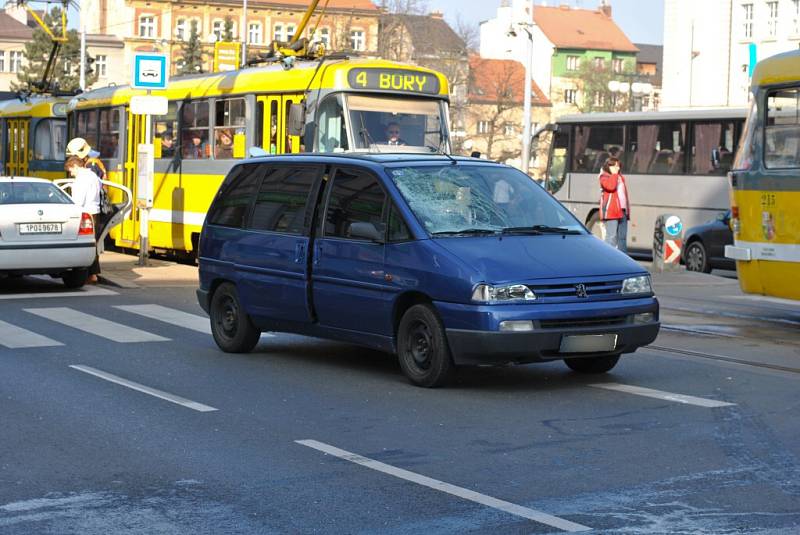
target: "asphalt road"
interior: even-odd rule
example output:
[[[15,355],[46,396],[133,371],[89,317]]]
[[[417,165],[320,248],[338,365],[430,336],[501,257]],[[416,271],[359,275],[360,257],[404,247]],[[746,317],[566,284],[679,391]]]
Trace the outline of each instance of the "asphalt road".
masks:
[[[354,346],[282,334],[264,337],[251,355],[227,355],[217,350],[191,288],[125,290],[99,287],[65,293],[58,284],[39,279],[0,280],[0,534],[191,533],[563,533],[797,533],[800,528],[800,373],[779,367],[744,364],[702,356],[793,354],[800,335],[786,327],[780,337],[746,331],[739,339],[668,329],[655,345],[624,358],[610,374],[592,377],[573,374],[562,363],[462,370],[453,386],[432,391],[407,384],[394,357]]]

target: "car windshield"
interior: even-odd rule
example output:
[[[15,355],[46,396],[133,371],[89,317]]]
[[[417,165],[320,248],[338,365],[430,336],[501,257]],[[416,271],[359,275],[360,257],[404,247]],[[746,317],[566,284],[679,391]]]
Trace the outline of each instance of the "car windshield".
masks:
[[[523,173],[512,168],[486,165],[453,165],[448,163],[436,166],[392,168],[390,175],[415,215],[431,235],[470,235],[502,233],[545,234],[582,234],[586,232],[580,222],[576,219],[550,195]]]
[[[0,205],[5,204],[73,204],[73,202],[67,194],[51,183],[39,182],[10,181],[8,182],[0,182]]]

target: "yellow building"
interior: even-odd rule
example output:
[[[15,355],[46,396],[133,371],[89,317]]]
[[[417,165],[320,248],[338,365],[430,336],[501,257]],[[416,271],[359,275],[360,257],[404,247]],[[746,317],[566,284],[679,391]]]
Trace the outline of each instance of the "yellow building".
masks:
[[[136,51],[154,51],[167,53],[171,59],[172,73],[177,72],[183,54],[183,44],[189,37],[192,21],[196,21],[199,37],[203,44],[204,60],[203,71],[210,71],[212,67],[214,43],[223,38],[226,18],[232,21],[233,40],[246,43],[248,58],[265,49],[273,39],[288,41],[295,32],[308,5],[308,0],[281,0],[277,1],[249,0],[245,17],[242,0],[181,1],[171,0],[85,0],[84,9],[88,14],[87,29],[88,33],[115,34],[125,43],[125,64],[129,66]],[[380,10],[369,0],[330,0],[317,27],[318,16],[313,17],[306,34],[308,38],[316,25],[317,30],[314,40],[324,43],[329,50],[342,50],[373,54],[377,51]],[[129,83],[129,71],[120,83]]]

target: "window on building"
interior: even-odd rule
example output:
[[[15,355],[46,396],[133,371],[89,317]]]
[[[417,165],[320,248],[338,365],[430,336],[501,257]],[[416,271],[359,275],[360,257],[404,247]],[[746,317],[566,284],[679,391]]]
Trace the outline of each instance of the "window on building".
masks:
[[[490,122],[488,121],[478,121],[477,126],[477,134],[488,134],[490,130]]]
[[[505,123],[504,126],[504,135],[507,136],[511,136],[515,135],[515,133],[516,129],[514,124],[512,123]]]
[[[596,107],[600,107],[604,105],[605,101],[605,94],[601,91],[594,91],[593,96],[593,105]]]
[[[564,92],[564,102],[568,104],[577,104],[577,89],[565,89]]]
[[[139,18],[139,30],[138,35],[141,37],[151,38],[155,36],[155,19],[153,15],[144,15]]]
[[[605,67],[605,59],[602,57],[594,57],[593,60],[593,65],[595,69],[604,69]]]
[[[779,1],[767,1],[767,8],[769,16],[767,23],[768,36],[773,37],[777,36],[778,20],[778,11]]]
[[[250,23],[248,26],[248,42],[251,44],[262,44],[262,27],[261,23]]]
[[[357,51],[365,51],[365,40],[364,31],[360,30],[354,30],[350,32],[350,43],[352,50]]]
[[[212,32],[215,37],[215,41],[222,41],[224,33],[224,21],[220,20],[214,20],[212,27]]]
[[[612,61],[612,69],[614,73],[622,73],[624,69],[624,63],[622,58],[614,58]]]
[[[9,72],[19,72],[22,68],[23,51],[10,51],[9,56]]]
[[[95,71],[99,77],[107,77],[107,55],[95,55]]]
[[[294,24],[288,24],[286,30],[287,34],[286,39],[287,41],[291,41],[294,36],[296,32],[296,25]]]
[[[566,67],[568,71],[577,71],[580,66],[580,57],[578,56],[571,55],[566,57]]]
[[[181,40],[186,40],[188,37],[188,33],[187,28],[188,28],[186,19],[179,18],[176,23],[175,33],[176,39]]]
[[[743,16],[743,37],[746,39],[751,39],[753,35],[753,11],[754,7],[752,3],[746,3],[742,4]]]
[[[311,33],[310,37],[312,41],[315,41],[323,44],[326,49],[330,49],[330,30],[327,28],[321,28],[316,31]]]
[[[364,171],[355,171],[339,170],[334,178],[331,192],[326,212],[325,237],[351,238],[350,231],[354,223],[372,223],[380,233],[385,232],[383,221],[383,208],[385,204],[385,194],[374,176]]]
[[[230,159],[234,157],[233,152],[234,141],[236,134],[245,134],[246,113],[245,98],[234,98],[232,99],[218,100],[215,104],[214,143],[214,153],[215,159]]]
[[[180,128],[182,153],[184,159],[206,159],[210,157],[211,149],[209,141],[209,103],[206,101],[185,102],[182,107]]]
[[[0,50],[0,72],[4,72],[5,70],[5,51]]]
[[[275,24],[273,28],[273,40],[283,42],[285,41],[284,26],[281,24]]]

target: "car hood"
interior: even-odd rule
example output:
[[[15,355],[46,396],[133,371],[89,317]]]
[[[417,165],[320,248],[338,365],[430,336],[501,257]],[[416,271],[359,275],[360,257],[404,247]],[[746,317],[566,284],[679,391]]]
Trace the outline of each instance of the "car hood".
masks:
[[[477,271],[477,279],[496,284],[511,282],[524,282],[540,279],[569,279],[646,272],[641,266],[629,257],[591,235],[541,235],[535,236],[459,237],[435,238],[435,243]]]

